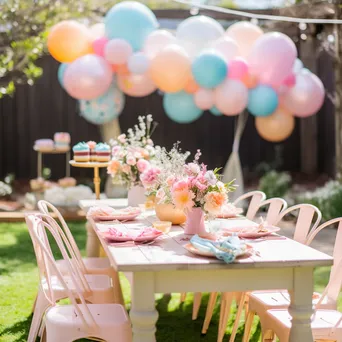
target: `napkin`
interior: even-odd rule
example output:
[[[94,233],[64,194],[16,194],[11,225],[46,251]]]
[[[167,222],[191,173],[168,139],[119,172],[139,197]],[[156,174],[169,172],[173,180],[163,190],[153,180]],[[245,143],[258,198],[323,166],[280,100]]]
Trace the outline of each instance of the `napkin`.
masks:
[[[246,244],[240,240],[237,236],[231,236],[223,240],[217,241],[208,240],[200,237],[198,235],[194,235],[189,242],[197,249],[204,252],[210,252],[214,253],[217,259],[222,260],[227,263],[232,263],[236,257],[244,253],[247,249]]]

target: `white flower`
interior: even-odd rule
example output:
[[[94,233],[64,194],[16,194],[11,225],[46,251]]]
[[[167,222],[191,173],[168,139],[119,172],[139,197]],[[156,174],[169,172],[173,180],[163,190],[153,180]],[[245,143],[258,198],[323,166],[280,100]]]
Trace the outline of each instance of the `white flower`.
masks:
[[[122,134],[118,136],[118,141],[123,144],[124,143],[126,142],[126,135],[124,134]]]
[[[205,178],[208,182],[211,185],[215,185],[217,183],[217,179],[213,171],[207,171],[205,174]]]

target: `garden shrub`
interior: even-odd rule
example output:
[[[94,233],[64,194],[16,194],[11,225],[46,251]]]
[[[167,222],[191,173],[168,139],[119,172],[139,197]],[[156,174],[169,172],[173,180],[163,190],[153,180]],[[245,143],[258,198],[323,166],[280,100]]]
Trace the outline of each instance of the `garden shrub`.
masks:
[[[284,172],[278,172],[273,170],[266,173],[260,178],[259,185],[259,189],[265,193],[268,198],[279,197],[283,198],[287,193],[290,188],[292,179],[288,173]]]

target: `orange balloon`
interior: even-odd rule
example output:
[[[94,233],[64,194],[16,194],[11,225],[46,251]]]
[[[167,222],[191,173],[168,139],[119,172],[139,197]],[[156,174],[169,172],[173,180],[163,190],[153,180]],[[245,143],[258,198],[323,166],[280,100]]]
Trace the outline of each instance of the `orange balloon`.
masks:
[[[47,43],[48,49],[51,55],[58,61],[63,63],[67,63],[71,62],[80,57],[87,54],[92,53],[92,46],[91,48],[92,37],[91,33],[86,26],[75,21],[63,21],[53,26],[48,36]]]
[[[177,45],[170,45],[164,49],[152,59],[150,69],[150,76],[155,85],[162,91],[167,92],[177,92],[183,90],[187,83],[191,75],[191,62],[189,57],[183,48]]]
[[[255,120],[256,128],[261,137],[266,140],[273,142],[279,142],[284,140],[290,136],[294,129],[295,124],[295,120],[293,116],[284,108],[279,107],[272,115],[265,117],[257,117]]]
[[[194,76],[191,76],[186,85],[184,89],[186,92],[192,94],[198,91],[200,87],[199,86],[195,81],[193,77]]]
[[[256,76],[250,74],[246,74],[242,79],[241,81],[244,83],[247,88],[251,89],[256,87],[258,83],[258,80]]]

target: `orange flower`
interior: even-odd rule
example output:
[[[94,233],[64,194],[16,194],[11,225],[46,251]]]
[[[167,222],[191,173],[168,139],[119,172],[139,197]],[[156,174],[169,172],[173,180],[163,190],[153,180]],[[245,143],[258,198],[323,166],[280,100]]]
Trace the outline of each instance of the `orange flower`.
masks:
[[[107,168],[107,173],[111,175],[115,175],[118,171],[120,169],[121,165],[119,161],[115,159],[112,159],[110,162],[108,167]]]
[[[209,192],[205,197],[205,201],[204,210],[212,214],[218,213],[221,209],[222,205],[227,202],[227,196],[225,193],[217,192]]]

